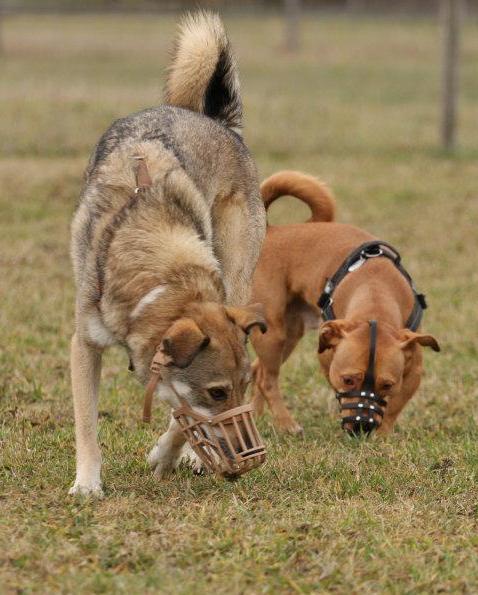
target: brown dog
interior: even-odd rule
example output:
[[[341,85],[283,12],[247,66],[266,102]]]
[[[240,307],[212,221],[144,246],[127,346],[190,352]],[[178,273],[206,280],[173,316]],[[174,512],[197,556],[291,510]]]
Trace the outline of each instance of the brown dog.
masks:
[[[371,234],[352,226],[334,222],[334,200],[327,188],[314,178],[297,172],[285,171],[274,175],[262,183],[261,190],[266,208],[281,195],[292,195],[307,203],[313,213],[308,223],[279,226],[269,225],[253,284],[253,299],[264,304],[268,329],[265,335],[254,334],[253,343],[258,357],[254,365],[253,401],[259,415],[263,410],[265,400],[269,404],[276,427],[281,430],[296,433],[303,431],[287,409],[279,388],[279,370],[307,329],[319,328],[320,317],[330,320],[321,323],[319,333],[319,360],[324,373],[341,401],[343,428],[354,433],[380,426],[380,433],[389,432],[400,412],[418,388],[422,373],[422,345],[439,352],[438,342],[430,335],[421,334],[407,328],[413,311],[415,317],[412,326],[418,326],[424,304],[422,296],[416,293],[406,272],[398,264],[396,252],[385,244],[368,249],[364,256],[359,256],[352,267],[343,269],[344,275],[324,304],[325,311],[318,307],[318,300],[326,285],[353,251],[376,240]],[[371,336],[372,324],[377,338]]]

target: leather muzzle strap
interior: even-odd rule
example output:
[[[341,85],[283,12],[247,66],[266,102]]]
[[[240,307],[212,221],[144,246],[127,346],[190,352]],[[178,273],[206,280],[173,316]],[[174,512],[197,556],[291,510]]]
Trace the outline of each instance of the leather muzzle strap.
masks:
[[[152,373],[148,383],[146,389],[143,408],[143,423],[150,423],[151,419],[152,411],[152,403],[155,392],[158,384],[161,379],[161,375],[158,371],[158,373]]]
[[[360,390],[354,390],[335,394],[339,402],[341,411],[347,410],[356,411],[356,413],[342,418],[342,428],[348,423],[357,423],[365,424],[369,428],[368,432],[381,424],[375,420],[373,414],[376,413],[383,419],[384,413],[382,407],[386,407],[387,404],[383,397],[375,392],[375,369],[377,334],[377,323],[374,319],[369,321],[370,333],[369,357],[367,370]],[[342,398],[358,398],[358,403],[343,403]]]
[[[146,388],[143,409],[143,423],[150,423],[152,415],[152,404],[155,392],[159,383],[162,379],[161,372],[161,366],[166,366],[171,363],[171,359],[158,348],[154,356],[150,367],[151,375]],[[187,401],[177,392],[172,384],[170,387],[181,405],[188,405]]]
[[[150,423],[151,419],[152,403],[157,386],[161,379],[161,366],[167,363],[165,360],[165,356],[158,348],[153,357],[150,367],[151,375],[146,388],[143,410],[143,423]]]
[[[368,367],[364,379],[362,386],[362,390],[366,390],[374,393],[375,387],[375,363],[376,355],[377,333],[377,320],[370,320],[369,323],[370,333],[369,350],[369,354]]]
[[[138,162],[136,169],[136,185],[135,194],[141,192],[150,187],[151,187],[152,183],[144,157],[140,156],[135,156],[135,158]]]
[[[136,200],[138,194],[142,194],[149,188],[152,186],[152,180],[149,173],[145,159],[143,156],[136,156],[132,157],[138,162],[135,168],[135,176],[136,186],[133,194],[130,198],[130,200]],[[99,303],[102,297],[104,288],[102,283],[98,278],[97,285],[98,292],[97,301]]]

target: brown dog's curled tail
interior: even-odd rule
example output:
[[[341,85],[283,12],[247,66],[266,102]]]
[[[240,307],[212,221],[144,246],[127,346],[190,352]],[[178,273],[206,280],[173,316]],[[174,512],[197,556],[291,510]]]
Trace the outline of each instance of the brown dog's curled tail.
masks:
[[[312,213],[309,222],[329,222],[334,220],[335,216],[335,201],[331,192],[326,185],[314,177],[297,171],[281,171],[269,177],[262,183],[260,188],[262,197],[266,208],[279,197],[286,195],[292,196],[306,203],[309,207]]]

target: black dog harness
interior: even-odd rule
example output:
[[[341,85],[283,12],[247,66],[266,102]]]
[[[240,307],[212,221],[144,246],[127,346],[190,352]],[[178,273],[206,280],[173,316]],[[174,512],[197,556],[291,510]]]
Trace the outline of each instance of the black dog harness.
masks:
[[[341,281],[349,274],[359,269],[370,259],[378,257],[384,257],[390,259],[408,282],[414,294],[414,305],[411,313],[406,323],[406,327],[415,332],[420,325],[423,316],[423,312],[427,307],[425,296],[417,291],[411,277],[401,264],[400,254],[389,244],[381,241],[371,241],[361,245],[348,256],[336,272],[327,282],[318,302],[324,321],[332,320],[336,318],[333,308],[333,293]],[[375,363],[377,336],[377,321],[370,319],[370,341],[368,366],[361,389],[344,392],[335,393],[340,405],[340,411],[349,410],[356,411],[356,414],[347,416],[342,419],[342,427],[348,423],[353,423],[353,434],[362,431],[369,433],[379,425],[375,420],[374,413],[383,419],[384,412],[382,408],[387,404],[383,397],[375,393]],[[343,403],[342,398],[360,398],[357,403]]]

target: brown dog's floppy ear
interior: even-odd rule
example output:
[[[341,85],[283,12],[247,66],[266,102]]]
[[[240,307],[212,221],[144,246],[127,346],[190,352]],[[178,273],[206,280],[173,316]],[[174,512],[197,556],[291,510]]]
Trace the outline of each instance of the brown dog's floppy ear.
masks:
[[[345,320],[334,320],[325,322],[321,326],[319,332],[319,346],[318,353],[322,353],[326,350],[335,347],[345,335],[345,331],[349,329],[349,323]]]
[[[440,352],[440,347],[436,339],[432,335],[422,334],[411,331],[408,329],[403,329],[400,333],[400,347],[404,349],[416,343],[417,343],[425,347],[430,347],[436,352]]]
[[[249,334],[253,327],[258,326],[263,334],[267,331],[267,326],[264,313],[264,309],[262,304],[253,304],[243,307],[226,307],[226,313],[229,319],[236,324],[241,327],[246,334]]]
[[[182,368],[189,366],[198,353],[206,347],[211,339],[202,332],[193,319],[187,318],[181,318],[174,322],[166,332],[160,344],[159,350],[163,356],[163,365],[173,365]]]

